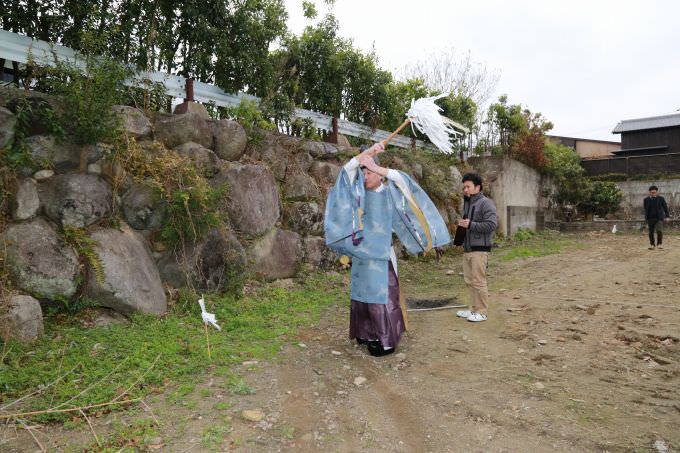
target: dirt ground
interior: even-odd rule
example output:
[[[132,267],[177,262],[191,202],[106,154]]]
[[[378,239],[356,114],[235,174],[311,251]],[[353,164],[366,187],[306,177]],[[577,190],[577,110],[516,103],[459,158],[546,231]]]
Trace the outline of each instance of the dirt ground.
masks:
[[[194,404],[172,404],[167,395],[157,395],[148,401],[151,411],[140,409],[93,419],[93,428],[102,438],[114,427],[136,422],[158,423],[157,433],[129,443],[120,451],[370,452],[680,452],[680,236],[668,236],[665,250],[647,251],[644,235],[585,234],[575,239],[580,245],[556,255],[503,262],[493,258],[490,268],[491,304],[489,321],[475,324],[455,317],[455,309],[410,313],[410,327],[395,355],[375,359],[347,338],[348,309],[343,303],[327,311],[320,326],[305,330],[271,362],[244,363],[239,371],[254,394],[234,395],[224,392],[220,376],[204,376],[192,396]],[[459,254],[438,263],[406,263],[400,270],[402,284],[410,296],[457,296],[466,301]],[[43,445],[56,451],[76,451],[95,442],[87,424],[74,429],[38,426],[34,433]],[[23,430],[6,425],[0,434],[0,451],[40,451],[35,441]],[[245,419],[243,410],[252,410],[253,422]]]

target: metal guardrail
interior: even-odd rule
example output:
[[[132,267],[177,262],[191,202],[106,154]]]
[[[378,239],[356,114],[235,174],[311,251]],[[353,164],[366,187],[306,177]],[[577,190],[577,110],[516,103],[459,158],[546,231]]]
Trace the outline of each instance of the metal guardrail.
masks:
[[[10,61],[26,64],[29,59],[29,53],[37,64],[49,66],[54,64],[54,58],[73,64],[81,69],[85,69],[85,62],[79,58],[77,52],[70,48],[58,44],[54,44],[0,29],[0,58]],[[193,97],[195,101],[206,103],[213,103],[218,106],[227,107],[236,107],[244,100],[251,100],[259,103],[259,98],[245,93],[231,94],[225,92],[217,86],[193,80]],[[130,86],[144,87],[145,80],[161,84],[165,87],[167,95],[177,98],[186,98],[186,87],[187,79],[183,77],[159,72],[140,71],[135,78],[126,82]],[[377,129],[342,119],[337,120],[338,133],[377,142],[388,137],[390,132]],[[333,117],[323,114],[304,109],[296,108],[292,118],[310,119],[314,128],[329,131],[333,130]],[[410,148],[414,145],[412,138],[397,134],[389,144],[404,148]],[[420,148],[435,149],[432,145],[421,140],[415,140],[415,146]],[[455,126],[465,132],[470,132],[460,124]]]

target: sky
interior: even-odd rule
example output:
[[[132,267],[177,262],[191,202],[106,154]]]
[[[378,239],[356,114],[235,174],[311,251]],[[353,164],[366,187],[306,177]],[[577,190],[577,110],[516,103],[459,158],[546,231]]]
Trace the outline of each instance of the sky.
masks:
[[[562,0],[466,0],[336,0],[332,9],[339,23],[341,36],[352,39],[355,47],[367,52],[374,48],[382,68],[400,75],[406,66],[422,60],[425,56],[453,49],[460,57],[469,52],[473,61],[484,64],[490,71],[497,71],[500,77],[492,100],[505,93],[510,104],[520,104],[534,112],[539,112],[554,124],[553,135],[616,141],[620,141],[620,135],[610,133],[620,120],[676,113],[680,108],[680,2],[669,0],[658,1]],[[302,15],[302,0],[284,0],[289,15],[288,28],[299,35],[311,22]],[[320,19],[328,9],[323,1],[316,0]]]

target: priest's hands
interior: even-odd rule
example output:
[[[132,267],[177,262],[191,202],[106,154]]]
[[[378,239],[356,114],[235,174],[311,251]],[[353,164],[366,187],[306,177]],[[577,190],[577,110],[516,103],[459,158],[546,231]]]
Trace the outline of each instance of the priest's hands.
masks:
[[[380,169],[383,167],[378,166],[373,159],[374,158],[370,155],[362,153],[362,154],[358,156],[357,160],[358,160],[361,166],[366,168],[370,171],[381,174]]]
[[[360,155],[360,156],[367,155],[371,157],[371,158],[385,150],[383,145],[381,144],[383,143],[378,142],[373,145],[369,148],[363,151]]]

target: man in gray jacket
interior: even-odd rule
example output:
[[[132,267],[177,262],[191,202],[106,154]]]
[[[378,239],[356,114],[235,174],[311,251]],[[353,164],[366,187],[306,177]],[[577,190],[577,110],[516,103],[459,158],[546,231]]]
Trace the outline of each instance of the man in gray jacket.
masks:
[[[463,245],[464,250],[463,267],[465,282],[470,291],[472,302],[472,309],[458,311],[456,315],[472,322],[478,322],[487,320],[488,303],[488,290],[486,276],[489,253],[491,249],[493,233],[497,226],[497,212],[494,203],[482,193],[482,179],[477,173],[467,173],[462,177],[464,197],[463,218],[458,221],[458,226],[467,229]]]

